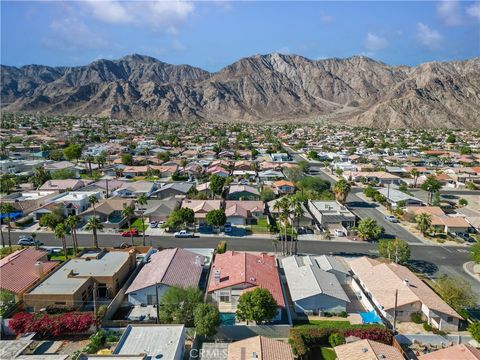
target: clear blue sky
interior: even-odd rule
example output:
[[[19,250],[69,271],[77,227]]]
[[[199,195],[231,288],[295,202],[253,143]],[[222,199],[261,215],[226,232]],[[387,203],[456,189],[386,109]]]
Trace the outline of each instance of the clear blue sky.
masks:
[[[426,61],[464,59],[480,55],[480,1],[366,2],[232,2],[220,1],[210,2],[118,1],[1,1],[1,63],[16,66],[34,63],[54,66],[63,65],[83,65],[99,58],[115,59],[133,53],[148,55],[173,64],[187,63],[213,72],[245,56],[275,52],[297,54],[313,59],[365,55],[392,64],[414,65]]]

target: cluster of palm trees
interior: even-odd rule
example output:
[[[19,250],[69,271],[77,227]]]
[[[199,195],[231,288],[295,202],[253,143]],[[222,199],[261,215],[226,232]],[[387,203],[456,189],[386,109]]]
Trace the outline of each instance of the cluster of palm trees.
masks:
[[[298,250],[298,232],[300,219],[304,212],[301,201],[296,196],[286,196],[276,201],[272,209],[279,213],[278,219],[282,227],[280,230],[280,239],[284,239],[281,242],[281,251],[282,255],[290,255],[297,254]],[[273,244],[275,248],[275,252],[277,252],[277,244],[278,240],[274,238]],[[292,234],[290,242],[288,244],[289,233],[289,229]],[[295,232],[291,231],[295,227]]]

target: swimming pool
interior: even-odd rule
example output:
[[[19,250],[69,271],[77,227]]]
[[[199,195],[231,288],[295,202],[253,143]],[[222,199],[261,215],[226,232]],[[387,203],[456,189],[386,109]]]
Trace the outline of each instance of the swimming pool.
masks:
[[[235,313],[220,313],[220,320],[222,325],[235,325]]]
[[[382,323],[382,322],[381,318],[377,315],[375,311],[371,310],[373,311],[367,312],[362,312],[358,314],[362,317],[362,322],[365,324]]]

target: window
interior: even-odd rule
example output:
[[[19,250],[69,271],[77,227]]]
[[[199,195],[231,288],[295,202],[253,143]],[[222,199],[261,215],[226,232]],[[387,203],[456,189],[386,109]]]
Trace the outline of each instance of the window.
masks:
[[[228,292],[220,292],[219,295],[220,302],[230,302],[230,293]]]

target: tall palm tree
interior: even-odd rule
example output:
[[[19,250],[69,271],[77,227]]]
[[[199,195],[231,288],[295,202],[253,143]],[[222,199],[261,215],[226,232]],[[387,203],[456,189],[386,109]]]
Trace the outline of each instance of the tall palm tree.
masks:
[[[55,238],[60,239],[61,239],[63,248],[63,252],[66,260],[68,259],[68,255],[67,248],[66,240],[67,228],[65,224],[64,223],[60,223],[55,227],[54,234]]]
[[[435,177],[436,176],[429,176],[421,186],[422,189],[428,192],[428,203],[431,203],[433,196],[433,194],[437,192],[441,189],[442,185]]]
[[[77,255],[78,249],[78,242],[76,229],[79,223],[79,219],[77,216],[71,215],[70,214],[65,221],[66,226],[70,228],[70,234],[71,232],[73,246],[74,254]]]
[[[96,216],[96,210],[95,203],[96,205],[99,201],[98,198],[94,195],[90,195],[88,198],[89,205],[90,204],[93,208],[93,214],[95,218]]]
[[[340,203],[344,204],[349,193],[351,189],[351,185],[350,184],[347,180],[343,179],[341,179],[335,183],[333,190],[335,194],[336,198]]]
[[[128,225],[128,229],[131,230],[131,220],[134,215],[134,205],[127,205],[122,211],[122,216],[126,218],[127,218]],[[133,234],[130,230],[131,245],[133,245]]]
[[[139,194],[136,199],[136,203],[142,206],[145,205],[147,205],[148,201],[147,196],[144,194]],[[142,209],[140,212],[141,216],[142,226],[143,244],[144,247],[146,243],[145,238],[145,231],[144,212],[146,212]]]
[[[99,219],[95,217],[90,217],[86,225],[85,229],[87,230],[91,230],[93,233],[93,241],[94,239],[93,246],[94,248],[98,248],[98,242],[97,231],[103,229],[103,225]]]
[[[280,235],[280,241],[282,237],[282,228],[280,227],[280,223],[282,219],[281,213],[282,209],[282,205],[281,200],[283,199],[278,199],[273,206],[272,209],[273,210],[277,213],[277,228],[279,229]],[[276,246],[275,247],[276,249]]]
[[[299,201],[297,197],[292,197],[291,200],[291,209],[293,218],[295,225],[295,242],[291,244],[291,254],[297,254],[298,246],[298,237],[299,225],[301,216],[303,216],[304,212],[301,201]]]
[[[12,247],[11,238],[11,215],[15,210],[15,209],[12,204],[8,203],[2,203],[0,208],[1,210],[1,214],[5,214],[6,216],[7,223],[8,239],[8,244],[10,248]],[[2,243],[3,247],[6,244]],[[3,237],[2,235],[2,239],[4,243]]]
[[[421,213],[416,216],[415,220],[417,224],[418,229],[422,232],[423,235],[426,235],[427,232],[430,228],[432,224],[432,215],[431,215],[427,213]]]
[[[291,218],[291,206],[290,201],[288,197],[285,197],[280,200],[280,205],[282,213],[281,212],[281,217],[284,228],[285,237],[283,242],[282,243],[282,254],[285,255],[288,249],[288,242],[287,244],[288,236],[288,223],[290,222]]]
[[[412,187],[416,188],[417,183],[419,174],[419,172],[416,168],[412,168],[414,169],[411,169],[410,174],[412,177],[414,182],[414,186]]]
[[[91,176],[92,172],[92,163],[94,160],[93,156],[91,155],[86,155],[85,157],[85,161],[86,161],[88,165],[89,173]]]

